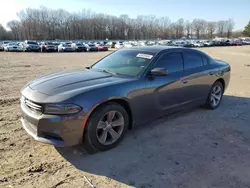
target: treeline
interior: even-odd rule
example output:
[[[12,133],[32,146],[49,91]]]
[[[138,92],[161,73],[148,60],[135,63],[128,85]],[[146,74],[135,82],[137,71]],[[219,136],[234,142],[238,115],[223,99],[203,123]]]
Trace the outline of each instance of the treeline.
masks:
[[[75,12],[71,13],[62,9],[55,10],[44,7],[40,7],[39,9],[29,8],[23,10],[17,13],[19,20],[11,20],[7,25],[10,30],[9,32],[5,31],[6,33],[3,38],[0,32],[0,38],[5,39],[9,37],[10,39],[19,40],[31,39],[36,40],[52,40],[56,39],[67,40],[74,40],[78,39],[89,40],[103,40],[107,38],[110,39],[128,40],[155,39],[159,38],[163,39],[168,38],[180,38],[184,36],[195,36],[198,38],[211,38],[215,36],[224,37],[231,37],[234,28],[235,22],[231,19],[214,22],[201,19],[195,19],[191,21],[186,21],[182,18],[174,22],[173,22],[167,17],[146,16],[140,15],[135,18],[131,18],[127,15],[120,15],[119,17],[111,15],[96,13],[84,9],[79,12]]]

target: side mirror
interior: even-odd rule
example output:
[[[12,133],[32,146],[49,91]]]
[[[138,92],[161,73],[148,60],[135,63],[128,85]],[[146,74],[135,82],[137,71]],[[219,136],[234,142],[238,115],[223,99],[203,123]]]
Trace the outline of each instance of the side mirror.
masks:
[[[151,75],[160,76],[166,76],[168,73],[167,69],[163,68],[155,68],[151,70],[150,73]]]

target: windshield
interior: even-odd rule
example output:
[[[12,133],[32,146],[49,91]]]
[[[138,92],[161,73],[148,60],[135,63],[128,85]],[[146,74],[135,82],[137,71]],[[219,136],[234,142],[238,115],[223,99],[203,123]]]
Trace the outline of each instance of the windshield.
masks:
[[[14,46],[18,44],[15,43],[8,43],[8,46]]]
[[[81,43],[77,43],[76,46],[82,46],[82,44]]]
[[[36,45],[38,44],[35,42],[28,41],[27,44],[31,44]]]
[[[110,71],[114,73],[131,76],[138,76],[141,72],[145,70],[148,65],[149,65],[154,54],[151,52],[140,51],[126,50],[119,50],[107,56],[103,59],[98,62],[90,68],[102,70],[106,70]]]

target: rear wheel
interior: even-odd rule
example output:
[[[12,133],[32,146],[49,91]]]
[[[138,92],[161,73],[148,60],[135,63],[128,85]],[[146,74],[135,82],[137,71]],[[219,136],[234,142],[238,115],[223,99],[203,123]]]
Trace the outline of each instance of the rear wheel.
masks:
[[[224,89],[222,83],[218,81],[216,81],[213,85],[211,89],[208,97],[206,103],[206,107],[209,109],[213,110],[217,108],[220,104],[223,96]]]
[[[129,122],[129,117],[125,109],[120,105],[116,103],[111,102],[97,108],[91,115],[87,123],[85,130],[83,141],[84,145],[86,149],[89,153],[93,153],[97,151],[102,151],[110,149],[116,146],[123,138],[127,130]]]

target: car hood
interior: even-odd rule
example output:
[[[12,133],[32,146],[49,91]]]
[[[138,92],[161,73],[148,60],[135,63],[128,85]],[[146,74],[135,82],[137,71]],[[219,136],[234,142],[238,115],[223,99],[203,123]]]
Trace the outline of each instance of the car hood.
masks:
[[[40,93],[47,95],[56,95],[73,94],[82,93],[82,92],[96,88],[105,86],[128,81],[129,78],[119,77],[114,76],[109,74],[97,71],[85,69],[86,70],[74,71],[66,71],[53,73],[49,74],[39,77],[28,84],[29,87],[34,90],[38,91]]]
[[[34,47],[39,47],[39,45],[33,44],[27,44],[27,46]]]

